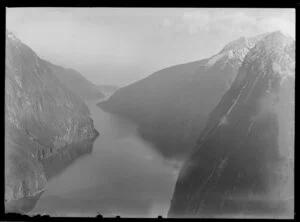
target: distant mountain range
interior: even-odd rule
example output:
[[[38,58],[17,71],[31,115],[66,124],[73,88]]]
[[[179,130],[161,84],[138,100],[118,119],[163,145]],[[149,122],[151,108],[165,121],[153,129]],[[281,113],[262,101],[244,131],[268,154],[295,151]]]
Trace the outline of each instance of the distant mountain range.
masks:
[[[293,218],[294,212],[294,150],[295,90],[295,41],[280,32],[275,32],[267,35],[253,47],[247,54],[231,87],[210,114],[206,125],[200,136],[196,147],[189,158],[181,169],[174,193],[168,217],[223,217],[227,218],[232,216],[247,217],[274,217]]]
[[[242,63],[245,56],[254,45],[268,33],[250,38],[241,38],[229,43],[217,54],[207,59],[174,66],[158,71],[144,79],[126,87],[120,89],[106,101],[100,103],[99,106],[104,110],[125,116],[139,123],[141,135],[146,139],[154,143],[163,154],[168,157],[186,157],[195,145],[198,138],[206,123],[209,114],[218,103],[224,94],[230,87]]]
[[[106,96],[108,95],[109,96],[115,93],[119,88],[119,87],[112,85],[97,85],[96,88],[97,88]]]
[[[57,65],[55,65],[47,61],[45,61],[46,64],[52,71],[62,83],[74,93],[78,95],[84,100],[97,100],[103,98],[105,96],[100,87],[92,83],[85,78],[78,72],[72,69],[67,69]]]

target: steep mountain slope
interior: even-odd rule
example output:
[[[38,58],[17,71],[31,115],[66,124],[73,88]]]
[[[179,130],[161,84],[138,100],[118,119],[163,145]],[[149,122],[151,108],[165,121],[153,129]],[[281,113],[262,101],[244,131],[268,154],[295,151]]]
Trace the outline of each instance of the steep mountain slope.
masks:
[[[66,69],[60,66],[56,65],[53,64],[47,61],[43,61],[51,70],[64,85],[74,93],[80,96],[82,99],[87,100],[95,100],[99,99],[104,98],[104,95],[100,89],[94,84],[89,81],[85,78],[78,72],[72,69]]]
[[[174,193],[169,213],[169,217],[199,217],[222,216],[226,217],[234,215],[245,216],[269,217],[274,216],[293,217],[294,189],[294,120],[295,60],[295,41],[279,32],[275,32],[268,35],[256,44],[247,55],[232,86],[225,94],[220,102],[211,113],[207,124],[201,135],[196,148],[181,170]]]
[[[99,104],[102,109],[126,116],[141,124],[140,133],[148,140],[155,143],[161,152],[166,156],[185,156],[195,144],[198,136],[201,132],[205,124],[208,115],[218,102],[226,91],[230,86],[246,54],[255,43],[265,35],[262,35],[248,39],[241,38],[228,44],[217,54],[208,59],[170,67],[157,72],[142,80],[126,87],[120,89],[109,99]]]
[[[41,60],[30,48],[24,44],[11,33],[7,32],[6,37],[5,82],[5,207],[6,211],[26,211],[31,209],[39,195],[45,190],[48,181],[52,176],[56,174],[72,161],[75,157],[91,150],[93,140],[99,134],[94,128],[88,109],[82,100],[63,85],[57,78],[44,60]]]

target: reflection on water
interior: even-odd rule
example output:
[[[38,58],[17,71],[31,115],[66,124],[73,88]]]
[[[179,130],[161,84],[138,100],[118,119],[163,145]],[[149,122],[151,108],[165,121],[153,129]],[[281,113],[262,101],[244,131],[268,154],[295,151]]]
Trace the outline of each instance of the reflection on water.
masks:
[[[164,160],[162,156],[153,149],[152,145],[141,139],[138,135],[136,125],[118,116],[104,112],[92,102],[87,102],[95,127],[101,135],[96,139],[92,153],[80,158],[60,175],[49,182],[47,189],[32,213],[44,213],[53,215],[68,216],[94,216],[99,213],[105,216],[114,216],[118,215],[125,217],[134,217],[138,216],[147,217],[156,217],[159,215],[166,217],[178,173],[178,165],[174,169],[174,162],[170,161]]]

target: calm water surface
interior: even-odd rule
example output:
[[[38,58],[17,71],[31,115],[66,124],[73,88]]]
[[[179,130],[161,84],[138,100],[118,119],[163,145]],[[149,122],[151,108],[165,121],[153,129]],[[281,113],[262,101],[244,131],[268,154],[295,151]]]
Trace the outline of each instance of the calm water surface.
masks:
[[[95,140],[92,153],[78,159],[61,174],[50,181],[46,191],[40,199],[32,213],[50,214],[60,216],[94,216],[99,213],[105,216],[137,217],[135,216],[149,217],[166,216],[177,177],[178,171],[174,169],[174,161],[164,160],[160,154],[156,152],[152,145],[140,138],[137,131],[138,126],[127,120],[116,115],[104,112],[95,104],[98,102],[87,102],[95,127],[101,135]]]

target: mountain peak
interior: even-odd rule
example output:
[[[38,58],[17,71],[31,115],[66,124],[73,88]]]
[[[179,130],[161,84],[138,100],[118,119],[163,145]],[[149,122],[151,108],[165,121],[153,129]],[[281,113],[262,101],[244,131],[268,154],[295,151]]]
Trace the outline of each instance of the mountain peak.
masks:
[[[230,42],[227,44],[225,46],[221,51],[221,53],[224,52],[231,50],[234,48],[241,46],[244,46],[246,43],[246,38],[244,37],[240,37],[240,38]]]
[[[219,218],[240,215],[247,217],[277,217],[281,218],[292,217],[294,208],[293,201],[294,194],[293,190],[294,138],[294,130],[295,50],[295,41],[280,31],[276,31],[254,38],[255,46],[250,49],[244,48],[247,54],[232,85],[209,115],[205,128],[201,132],[196,146],[182,167],[174,190],[168,217],[209,217],[213,215]],[[243,50],[241,47],[236,51],[235,47],[245,43],[245,38],[240,38],[227,46],[225,54],[235,53]],[[248,43],[246,38],[246,47]]]
[[[236,64],[240,65],[251,48],[253,48],[256,44],[258,42],[267,35],[270,33],[265,33],[253,37],[247,38],[243,36],[236,40],[232,41],[225,45],[223,49],[217,54],[213,56],[208,60],[207,65],[208,67],[212,66],[217,63],[223,67],[227,66],[225,65],[232,62],[230,61],[240,61]]]
[[[277,31],[268,34],[251,49],[245,58],[242,67],[242,71],[237,75],[236,82],[239,86],[242,81],[242,79],[246,80],[245,70],[251,69],[252,70],[257,70],[254,72],[252,72],[254,76],[259,76],[259,73],[269,73],[268,77],[272,78],[275,77],[281,79],[281,83],[285,81],[287,77],[291,77],[295,76],[295,41],[290,37],[286,35],[279,31]]]
[[[280,31],[276,31],[271,33],[264,38],[264,42],[267,44],[269,44],[275,47],[277,47],[279,46],[293,43],[293,38],[287,34],[284,33]]]
[[[253,52],[250,54],[262,54],[269,55],[275,52],[279,53],[279,55],[282,55],[285,51],[291,54],[293,50],[289,50],[288,48],[292,46],[293,43],[295,43],[294,39],[280,31],[277,31],[270,33],[264,37],[261,41],[258,42],[254,48]]]
[[[263,38],[270,33],[264,33],[253,37],[251,37],[247,38],[243,36],[238,39],[235,40],[230,42],[227,44],[225,46],[220,52],[221,53],[232,50],[237,50],[245,48],[249,49],[253,47],[256,43],[257,42]]]
[[[270,35],[280,37],[286,37],[290,38],[291,37],[288,33],[278,30],[276,31],[275,31],[269,34]]]

